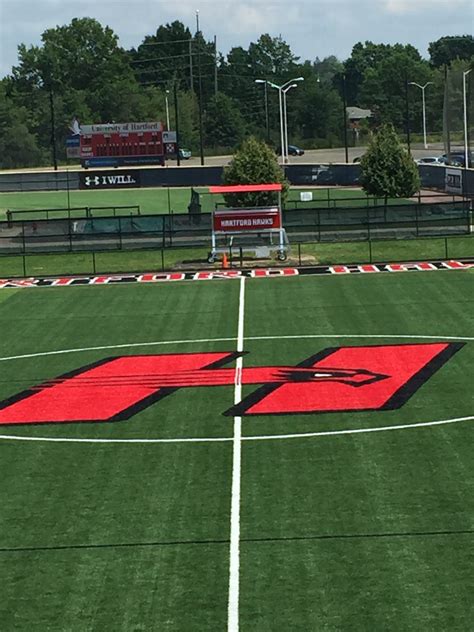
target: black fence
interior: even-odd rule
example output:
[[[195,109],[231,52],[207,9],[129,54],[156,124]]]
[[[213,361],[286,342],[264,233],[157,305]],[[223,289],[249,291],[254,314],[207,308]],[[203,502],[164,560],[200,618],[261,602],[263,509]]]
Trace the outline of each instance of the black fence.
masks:
[[[134,187],[196,187],[222,184],[223,166],[210,167],[163,167],[132,169],[117,169],[112,172],[98,170],[45,172],[0,173],[0,192],[43,191],[76,190],[80,188],[89,190],[100,189],[116,189]],[[359,186],[360,164],[292,164],[284,167],[287,178],[292,185],[299,186]],[[422,188],[445,189],[445,166],[419,165]],[[462,171],[463,195],[474,197],[474,169],[460,169]]]
[[[0,222],[0,254],[55,252],[69,252],[186,247],[209,247],[210,243],[212,215],[208,213],[157,215],[137,215],[98,217],[92,215],[76,218],[10,221]],[[283,223],[291,243],[349,241],[379,239],[404,239],[427,236],[469,234],[471,225],[471,213],[467,202],[452,202],[443,204],[414,204],[410,205],[323,209],[313,208],[283,211]]]
[[[140,205],[121,205],[119,206],[105,206],[83,207],[54,208],[38,209],[28,209],[6,210],[7,221],[9,224],[14,221],[23,220],[29,220],[34,222],[40,220],[61,219],[65,218],[69,219],[77,219],[99,217],[141,215]]]
[[[212,268],[207,261],[208,248],[184,247],[169,247],[149,250],[135,250],[95,251],[31,254],[19,254],[7,256],[0,256],[0,279],[80,275],[121,274],[148,272],[159,272],[207,269]],[[327,264],[351,264],[435,260],[464,259],[474,259],[474,236],[447,236],[400,240],[385,240],[349,241],[339,243],[309,242],[293,244],[288,260],[284,262],[272,261],[272,267],[281,266],[305,266]],[[256,266],[255,260],[244,258],[241,248],[235,247],[229,250],[229,262],[232,267]]]
[[[451,202],[444,204],[409,204],[358,208],[310,209],[286,211],[283,215],[283,223],[287,232],[290,242],[305,242],[309,240],[335,242],[339,241],[381,239],[404,239],[427,236],[469,233],[471,221],[469,204],[464,202]]]

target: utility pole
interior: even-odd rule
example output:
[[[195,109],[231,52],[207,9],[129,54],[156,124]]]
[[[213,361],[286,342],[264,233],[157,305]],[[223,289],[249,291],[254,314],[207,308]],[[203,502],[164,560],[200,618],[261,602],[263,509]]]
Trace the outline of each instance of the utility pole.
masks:
[[[170,129],[170,123],[169,108],[168,97],[169,91],[167,88],[165,91],[165,103],[166,115],[167,127],[167,131],[171,130]]]
[[[409,96],[408,87],[409,83],[407,74],[405,72],[405,107],[406,113],[405,111],[406,134],[406,138],[408,153],[411,154],[410,128],[409,109]]]
[[[200,51],[201,45],[199,35],[200,37],[199,22],[199,10],[196,10],[196,23],[197,29],[196,36],[196,40],[198,47],[197,55],[198,57],[198,87],[199,91],[198,100],[199,107],[198,108],[199,124],[200,146],[200,154],[201,166],[205,165],[204,164],[203,133],[202,110],[202,88],[201,65],[201,56]]]
[[[215,64],[214,69],[214,89],[215,95],[217,95],[218,89],[217,67],[217,39],[215,34],[214,37],[214,60]]]
[[[58,170],[57,159],[56,145],[55,124],[55,120],[54,101],[52,85],[50,83],[49,88],[50,115],[51,119],[51,142],[53,162],[54,170],[56,171]]]
[[[347,124],[347,109],[346,86],[346,79],[345,74],[342,75],[343,109],[343,123],[344,139],[345,155],[345,159],[346,165],[349,161],[348,152]]]
[[[192,39],[193,38],[189,39],[189,55],[190,75],[190,87],[191,91],[194,91],[193,70],[193,62],[192,43]]]
[[[270,137],[269,122],[268,101],[268,85],[266,81],[264,85],[265,95],[265,108],[266,128],[267,144],[270,144]]]
[[[451,111],[450,96],[449,83],[450,79],[449,75],[448,66],[444,65],[445,83],[444,106],[443,111],[444,133],[444,137],[445,151],[449,161],[450,160],[451,148],[451,116],[450,109]]]
[[[175,120],[176,142],[177,162],[177,166],[180,166],[180,155],[179,151],[180,147],[179,138],[179,116],[177,92],[177,82],[175,78],[173,89],[174,89],[174,100]]]

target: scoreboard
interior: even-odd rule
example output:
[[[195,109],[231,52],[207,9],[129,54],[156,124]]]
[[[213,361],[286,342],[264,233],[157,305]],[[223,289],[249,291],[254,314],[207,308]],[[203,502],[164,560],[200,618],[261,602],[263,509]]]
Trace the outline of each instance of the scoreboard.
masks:
[[[139,122],[137,123],[120,123],[80,125],[80,153],[81,165],[85,167],[156,164],[165,165],[165,154],[172,154],[176,152],[176,133],[163,130],[162,122]]]

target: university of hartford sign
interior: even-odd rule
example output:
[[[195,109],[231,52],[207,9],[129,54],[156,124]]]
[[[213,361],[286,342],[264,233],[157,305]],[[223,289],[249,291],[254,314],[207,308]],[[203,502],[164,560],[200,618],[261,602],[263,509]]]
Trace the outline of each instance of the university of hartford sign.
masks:
[[[115,171],[97,171],[79,174],[79,188],[84,189],[114,188],[135,187],[140,187],[140,174],[138,170],[126,172],[121,171],[119,172]]]

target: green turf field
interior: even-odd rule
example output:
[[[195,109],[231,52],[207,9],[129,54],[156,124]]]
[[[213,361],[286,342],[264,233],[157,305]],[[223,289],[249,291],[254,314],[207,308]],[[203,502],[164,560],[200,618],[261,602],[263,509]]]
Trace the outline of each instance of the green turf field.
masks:
[[[55,191],[0,193],[0,218],[4,217],[7,209],[27,210],[42,209],[56,209],[80,207],[116,206],[139,205],[142,214],[166,213],[186,213],[191,197],[191,188],[151,188],[89,191],[85,190]],[[305,205],[313,207],[318,206],[324,208],[343,204],[349,206],[364,206],[384,203],[383,201],[367,196],[359,189],[350,189],[344,188],[334,189],[316,188],[306,187],[313,191],[313,202]],[[203,212],[209,212],[213,209],[216,202],[222,202],[222,197],[207,194],[208,188],[200,188],[195,189],[201,193],[200,200]],[[300,189],[292,188],[288,197],[288,207],[295,208],[295,201],[299,200]],[[409,200],[390,200],[390,202],[398,204],[409,203]],[[299,203],[297,208],[304,208],[305,204]]]
[[[124,357],[128,371],[113,370],[99,379],[83,377],[54,381],[29,393],[39,403],[28,408],[29,398],[9,403],[32,412],[22,420],[37,421],[59,409],[74,417],[82,407],[93,417],[121,397],[162,384],[213,380],[221,386],[182,387],[122,421],[0,425],[0,619],[2,632],[14,630],[213,631],[458,631],[471,630],[474,613],[474,461],[472,457],[474,410],[474,274],[469,271],[187,282],[171,284],[0,290],[0,400],[106,358]],[[417,374],[412,395],[397,410],[360,410],[368,389],[404,374],[408,365],[392,356],[370,374],[352,361],[340,376],[331,354],[319,369],[320,383],[300,381],[305,368],[293,368],[307,358],[332,347],[366,347],[350,351],[370,360],[381,346],[388,355],[395,345],[408,345],[415,355],[435,345],[456,345],[456,352],[425,381]],[[279,375],[292,375],[272,412],[307,402],[312,388],[318,388],[313,407],[323,401],[348,411],[247,415],[228,409],[262,388],[248,381],[249,371],[280,366]],[[179,363],[164,376],[139,368],[158,354],[234,353],[241,345],[246,355],[222,368],[181,373],[189,356],[165,360]],[[9,406],[0,406],[0,421],[8,419]]]

